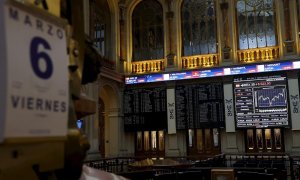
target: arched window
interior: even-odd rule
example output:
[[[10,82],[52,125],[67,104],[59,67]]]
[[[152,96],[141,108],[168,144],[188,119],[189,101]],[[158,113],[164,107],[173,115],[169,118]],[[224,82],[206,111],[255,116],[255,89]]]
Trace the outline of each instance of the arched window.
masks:
[[[275,4],[273,0],[238,0],[236,6],[237,4],[237,21],[238,33],[239,49],[246,49],[266,47],[272,46],[276,46],[277,42],[276,37],[275,8]]]
[[[164,58],[163,48],[164,43],[163,32],[163,10],[161,5],[158,1],[154,0],[146,0],[139,3],[135,8],[133,12],[132,19],[132,26],[133,48],[133,56],[132,61],[140,61],[145,60],[160,59]]]
[[[101,55],[108,58],[108,54],[106,53],[108,49],[108,45],[110,37],[110,21],[111,23],[110,17],[111,19],[110,14],[109,7],[106,0],[90,0],[90,36],[93,40],[94,44]]]
[[[181,13],[182,29],[182,45],[183,55],[186,56],[204,54],[212,54],[217,52],[217,48],[216,25],[216,19],[215,4],[214,0],[184,0],[182,7]]]

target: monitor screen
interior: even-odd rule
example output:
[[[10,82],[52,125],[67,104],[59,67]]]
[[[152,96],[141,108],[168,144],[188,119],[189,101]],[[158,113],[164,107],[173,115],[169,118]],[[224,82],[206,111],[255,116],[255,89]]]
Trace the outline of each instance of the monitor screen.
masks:
[[[235,102],[236,124],[236,128],[256,128],[279,127],[286,127],[289,125],[288,118],[288,111],[287,78],[282,75],[276,75],[272,76],[256,76],[258,77],[251,76],[239,77],[234,79],[234,92]]]
[[[153,88],[133,88],[135,89],[125,88],[123,97],[124,115],[124,130],[127,132],[143,131],[154,130],[160,130],[167,129],[167,110],[166,101],[167,103],[166,94],[166,88],[162,87],[157,87]]]

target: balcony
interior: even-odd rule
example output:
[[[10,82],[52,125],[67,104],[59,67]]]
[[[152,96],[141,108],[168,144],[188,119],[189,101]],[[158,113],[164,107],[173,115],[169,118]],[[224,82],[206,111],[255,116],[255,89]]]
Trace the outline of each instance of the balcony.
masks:
[[[164,59],[159,59],[161,60],[151,60],[143,61],[133,62],[131,63],[132,69],[131,73],[135,74],[150,73],[155,73],[164,71]]]
[[[279,58],[279,47],[277,46],[275,47],[270,47],[253,49],[241,50],[237,51],[238,58],[238,62],[241,63],[249,63],[261,61],[267,61],[274,60],[278,58]]]
[[[217,54],[206,54],[206,55],[188,56],[182,57],[182,65],[183,69],[191,69],[198,68],[211,67],[218,66],[219,64],[219,59]]]

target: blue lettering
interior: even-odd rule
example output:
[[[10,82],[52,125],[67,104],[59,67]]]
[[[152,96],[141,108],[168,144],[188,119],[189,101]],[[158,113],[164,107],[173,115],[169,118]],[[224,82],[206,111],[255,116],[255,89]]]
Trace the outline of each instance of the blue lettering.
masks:
[[[15,20],[19,20],[18,11],[13,9],[10,7],[9,10],[10,17]]]
[[[29,16],[27,14],[24,21],[25,26],[26,25],[28,25],[32,26],[32,24]]]
[[[65,102],[61,102],[61,112],[66,112],[66,103]]]
[[[52,101],[50,100],[46,100],[45,103],[45,110],[50,111],[51,111],[52,107],[51,109],[52,105]]]
[[[30,47],[30,55],[31,65],[34,72],[37,76],[43,79],[49,79],[51,76],[53,72],[53,66],[52,61],[49,55],[45,52],[38,52],[39,48],[40,45],[47,50],[51,50],[51,48],[48,42],[44,39],[40,37],[34,37],[31,42]],[[43,72],[39,66],[40,63],[39,62],[40,60],[44,60],[46,64],[46,68]]]
[[[14,108],[18,108],[16,107],[18,106],[20,97],[18,96],[11,96],[12,104]]]
[[[33,98],[32,97],[28,97],[27,100],[27,109],[32,110],[33,108]]]
[[[64,38],[63,37],[63,31],[61,29],[57,29],[57,37],[60,39]]]
[[[35,110],[53,112],[61,112],[63,113],[67,111],[66,102],[57,100],[51,100],[47,99],[35,98],[30,96],[28,97],[24,97],[16,95],[12,95],[11,98],[11,103],[13,108],[18,109],[16,108],[27,110]]]
[[[43,101],[43,100],[39,98],[36,100],[36,110],[43,110],[43,105],[42,107]]]
[[[55,100],[53,103],[54,108],[53,106],[53,108],[54,112],[58,112],[59,110],[59,102]]]
[[[38,18],[36,21],[36,25],[37,29],[40,29],[43,33],[43,25],[42,20],[41,22]]]
[[[22,20],[20,21],[23,22],[25,26],[29,27],[33,27],[42,32],[46,32],[47,34],[51,36],[55,36],[59,39],[62,40],[64,37],[64,29],[59,28],[42,20],[30,15],[31,14],[19,14],[18,10],[11,7],[9,7],[9,9],[8,16],[12,19],[16,21]]]
[[[52,25],[48,24],[48,34],[52,36],[53,36],[53,34],[52,29],[53,29]]]

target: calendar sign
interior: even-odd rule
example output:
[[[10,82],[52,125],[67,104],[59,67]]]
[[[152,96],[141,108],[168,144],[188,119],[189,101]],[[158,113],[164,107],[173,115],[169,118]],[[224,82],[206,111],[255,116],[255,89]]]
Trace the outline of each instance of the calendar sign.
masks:
[[[0,49],[1,89],[0,98],[1,102],[0,119],[0,142],[8,138],[57,137],[66,135],[67,129],[69,90],[68,83],[68,60],[65,29],[63,25],[50,20],[45,13],[38,14],[39,9],[32,10],[24,5],[16,3],[0,3],[0,40],[1,38]]]

